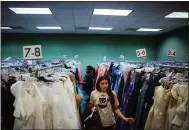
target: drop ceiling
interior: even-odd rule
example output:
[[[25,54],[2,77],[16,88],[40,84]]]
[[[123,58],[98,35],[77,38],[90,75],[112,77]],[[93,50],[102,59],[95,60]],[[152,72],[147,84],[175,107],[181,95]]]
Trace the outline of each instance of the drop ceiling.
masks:
[[[157,2],[133,2],[129,1],[121,2],[67,2],[60,1],[54,2],[40,2],[36,1],[26,2],[22,1],[18,2],[10,2],[2,1],[1,4],[1,26],[10,26],[14,29],[8,30],[0,30],[4,33],[63,33],[70,34],[68,33],[85,34],[107,34],[130,35],[155,35],[160,34],[171,31],[175,29],[189,25],[189,19],[173,19],[163,18],[167,15],[173,12],[188,12],[189,8],[189,2],[167,2],[163,1]],[[22,14],[16,14],[7,7],[37,8],[50,8],[52,15]],[[134,11],[127,16],[113,16],[93,15],[93,9],[120,9],[132,10]],[[35,27],[37,26],[60,26],[64,29],[60,30],[40,30]],[[152,28],[163,29],[158,32],[140,32],[134,31],[139,28]],[[94,30],[88,30],[88,27],[109,27],[114,28],[110,31]]]

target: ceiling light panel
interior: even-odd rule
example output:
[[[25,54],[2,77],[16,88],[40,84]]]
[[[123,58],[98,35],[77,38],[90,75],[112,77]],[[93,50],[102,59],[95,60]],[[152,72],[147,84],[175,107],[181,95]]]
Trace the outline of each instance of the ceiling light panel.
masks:
[[[127,16],[133,11],[131,10],[122,10],[108,9],[94,9],[93,14],[94,15],[106,15],[121,16]]]
[[[17,14],[52,14],[51,10],[48,8],[8,8]]]
[[[189,13],[187,12],[174,12],[166,16],[164,17],[166,18],[189,18],[188,14],[189,16]]]
[[[63,29],[60,27],[46,27],[45,27],[40,26],[36,28],[40,29]]]
[[[1,29],[13,29],[10,27],[1,27]]]
[[[136,31],[144,31],[157,32],[163,29],[155,29],[145,28],[141,28]]]
[[[110,28],[98,27],[89,27],[89,30],[112,30],[114,28]]]

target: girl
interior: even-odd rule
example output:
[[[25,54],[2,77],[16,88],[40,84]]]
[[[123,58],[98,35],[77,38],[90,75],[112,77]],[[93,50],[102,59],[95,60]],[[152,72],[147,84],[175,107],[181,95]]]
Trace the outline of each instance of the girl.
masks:
[[[89,66],[86,67],[86,74],[88,75],[86,75],[82,84],[83,84],[83,89],[88,95],[89,97],[90,95],[93,90],[94,77],[95,73],[95,68],[89,65]]]
[[[109,129],[114,128],[115,124],[114,112],[118,117],[119,117],[124,120],[132,124],[134,123],[134,119],[132,118],[126,118],[117,107],[119,106],[119,104],[116,93],[110,89],[109,85],[109,81],[107,77],[101,76],[98,80],[96,86],[96,90],[94,90],[91,94],[90,99],[90,103],[94,104],[92,105],[94,106],[92,110],[94,111],[98,110],[101,120],[102,126],[103,128],[107,128]]]

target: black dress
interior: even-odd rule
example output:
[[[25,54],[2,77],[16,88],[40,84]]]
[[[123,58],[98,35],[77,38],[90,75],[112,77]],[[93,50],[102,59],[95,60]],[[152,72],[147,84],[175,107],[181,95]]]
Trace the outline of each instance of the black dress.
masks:
[[[15,98],[11,92],[10,89],[12,85],[13,84],[17,81],[16,80],[12,78],[10,79],[6,82],[2,80],[1,82],[5,82],[4,83],[5,86],[2,87],[1,85],[1,128],[4,129],[13,129],[14,119],[15,119],[13,115],[14,109],[13,105]]]
[[[85,82],[83,85],[83,89],[88,95],[90,98],[90,95],[93,90],[94,80],[94,75],[92,71],[91,73],[86,75],[83,81],[84,82]]]

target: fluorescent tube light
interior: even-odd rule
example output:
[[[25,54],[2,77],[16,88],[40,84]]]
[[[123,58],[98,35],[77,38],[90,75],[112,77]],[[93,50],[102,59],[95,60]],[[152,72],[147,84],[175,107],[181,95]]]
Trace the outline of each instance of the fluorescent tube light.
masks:
[[[93,14],[94,15],[108,15],[121,16],[127,16],[133,11],[131,10],[122,10],[108,9],[94,9]]]
[[[36,27],[39,29],[63,29],[60,27]]]
[[[13,29],[10,27],[1,27],[1,29]]]
[[[114,28],[109,28],[97,27],[89,27],[90,30],[112,30]]]
[[[141,28],[136,31],[149,31],[156,32],[161,30],[163,29],[153,29],[145,28]]]
[[[8,8],[17,14],[52,14],[51,10],[48,8]]]
[[[166,18],[189,18],[189,13],[187,12],[174,12],[170,14],[166,16],[164,17]]]

